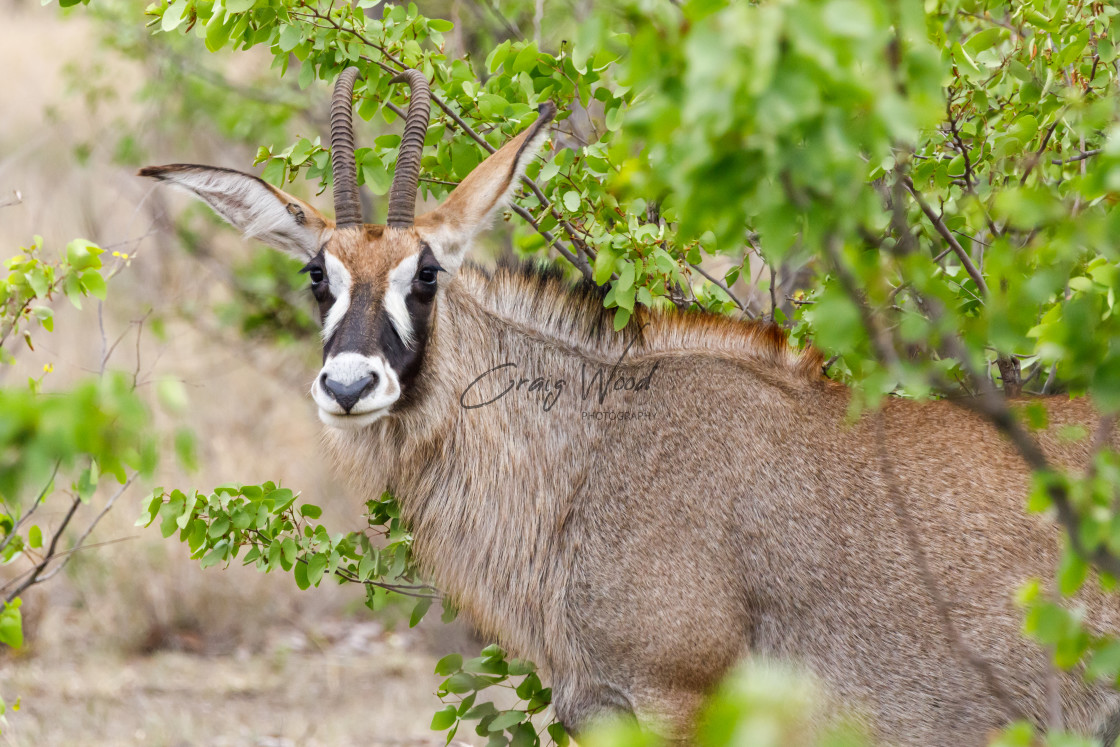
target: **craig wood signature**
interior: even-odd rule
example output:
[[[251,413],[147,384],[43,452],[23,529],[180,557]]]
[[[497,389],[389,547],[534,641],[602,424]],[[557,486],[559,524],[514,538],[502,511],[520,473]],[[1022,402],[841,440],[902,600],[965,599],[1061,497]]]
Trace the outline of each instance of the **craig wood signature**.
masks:
[[[482,373],[467,386],[460,396],[460,404],[465,409],[475,409],[494,404],[511,393],[540,398],[543,411],[550,411],[568,388],[568,380],[562,377],[544,376],[527,376],[521,373],[517,363],[508,360]],[[612,392],[627,391],[649,391],[659,364],[655,361],[644,374],[640,371],[633,373],[621,371],[623,360],[636,340],[636,335],[626,346],[616,362],[608,369],[601,365],[589,376],[587,362],[581,364],[580,373],[581,397],[584,402],[594,396],[601,406]],[[492,396],[480,392],[490,385],[505,387]]]

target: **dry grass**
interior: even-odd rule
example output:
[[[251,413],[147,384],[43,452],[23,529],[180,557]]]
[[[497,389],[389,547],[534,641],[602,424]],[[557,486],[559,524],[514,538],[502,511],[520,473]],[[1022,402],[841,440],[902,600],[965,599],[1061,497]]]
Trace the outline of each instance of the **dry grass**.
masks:
[[[13,745],[120,744],[182,745],[389,744],[427,735],[437,679],[431,672],[436,654],[474,645],[461,629],[425,623],[419,631],[392,632],[390,618],[376,618],[361,605],[361,590],[329,586],[300,593],[290,578],[241,568],[200,570],[180,543],[132,526],[146,488],[137,485],[120,501],[92,537],[103,546],[79,554],[62,575],[25,595],[27,645],[23,651],[0,657],[0,689],[5,698],[23,697],[22,712],[12,715],[0,742]],[[166,455],[154,484],[207,487],[229,481],[279,480],[325,508],[324,521],[338,532],[361,526],[361,501],[341,494],[318,451],[318,426],[306,390],[315,363],[296,350],[280,351],[264,342],[244,341],[205,317],[167,316],[167,337],[161,341],[135,323],[149,313],[184,307],[204,311],[227,292],[215,276],[221,268],[178,251],[174,239],[161,232],[168,199],[118,166],[98,146],[117,114],[153,117],[127,102],[139,75],[125,63],[109,61],[120,84],[118,111],[92,117],[65,91],[61,67],[67,60],[94,60],[90,30],[79,14],[63,20],[55,8],[0,0],[0,67],[4,72],[4,111],[0,118],[0,199],[19,189],[23,202],[0,210],[0,259],[40,233],[55,251],[79,235],[135,253],[137,260],[113,282],[103,312],[104,338],[92,310],[80,313],[57,303],[56,333],[37,333],[35,351],[22,350],[15,371],[0,371],[0,386],[54,364],[47,386],[60,387],[97,371],[107,342],[123,335],[108,364],[135,373],[162,426],[186,425],[198,435],[200,471],[187,475]],[[172,418],[155,404],[152,383],[167,375],[183,381],[191,398],[187,412]],[[248,251],[229,231],[212,236],[211,254],[232,260]],[[179,143],[176,159],[214,161],[211,143]],[[94,144],[85,167],[74,162],[73,146]],[[61,518],[44,510],[45,530]]]

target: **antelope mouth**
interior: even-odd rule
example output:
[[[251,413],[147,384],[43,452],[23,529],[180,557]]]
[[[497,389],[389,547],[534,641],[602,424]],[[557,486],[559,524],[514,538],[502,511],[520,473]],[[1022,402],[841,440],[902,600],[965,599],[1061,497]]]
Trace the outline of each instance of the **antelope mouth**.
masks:
[[[327,411],[320,407],[318,413],[320,421],[325,425],[342,430],[359,430],[369,426],[382,417],[389,413],[390,407],[386,406],[371,411],[352,414],[338,414]]]
[[[380,356],[368,356],[350,352],[345,352],[328,359],[311,387],[311,395],[318,408],[320,420],[328,426],[351,430],[365,427],[387,414],[400,397],[401,387],[396,374]]]

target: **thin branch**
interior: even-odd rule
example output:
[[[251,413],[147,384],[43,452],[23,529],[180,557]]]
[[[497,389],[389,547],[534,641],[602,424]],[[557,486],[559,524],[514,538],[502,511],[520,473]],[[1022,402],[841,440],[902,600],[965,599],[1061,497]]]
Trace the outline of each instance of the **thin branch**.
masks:
[[[574,266],[581,269],[580,259],[576,256],[568,249],[550,232],[541,228],[539,224],[529,211],[519,205],[511,203],[510,208],[517,214],[529,223],[542,237]],[[585,271],[584,275],[590,278],[589,274]],[[582,264],[587,264],[585,259]]]
[[[436,600],[442,598],[433,587],[425,585],[401,585],[375,581],[371,579],[362,579],[341,569],[335,569],[334,574],[346,581],[385,589],[406,596]],[[307,562],[301,558],[300,562]]]
[[[24,525],[43,503],[47,493],[53,485],[61,464],[61,460],[57,460],[49,478],[32,505],[17,521],[8,533],[0,543],[0,554],[7,547],[23,525]]]
[[[831,234],[825,241],[824,249],[837,280],[856,306],[864,327],[868,333],[871,342],[880,360],[887,365],[892,365],[897,362],[897,355],[889,331],[880,327],[876,322],[862,296],[854,279],[843,262],[840,252],[839,239]]]
[[[1058,116],[1048,129],[1038,149],[1029,160],[1020,181],[1020,186],[1024,185],[1030,174],[1041,158],[1056,127],[1060,120],[1060,116]]]
[[[719,280],[704,270],[699,264],[689,263],[696,271],[709,281],[724,291],[728,296],[748,318],[754,319],[755,317],[737,297],[731,291],[726,283]]]
[[[1055,165],[1061,165],[1084,161],[1097,155],[1103,152],[1103,149],[1096,149],[1092,150],[1079,152],[1079,155],[1066,159],[1051,159],[1051,163]]]
[[[492,0],[482,0],[481,5],[483,5],[496,17],[507,33],[519,40],[524,40],[524,37],[520,30],[505,16]]]
[[[946,99],[946,111],[948,124],[952,135],[953,140],[964,160],[965,171],[963,177],[965,181],[967,191],[972,193],[974,184],[973,171],[969,150],[965,145],[959,131],[955,117],[952,114],[951,96]]]
[[[1050,368],[1047,378],[1040,393],[1046,395],[1050,393],[1056,378],[1056,368],[1057,364],[1053,363]]]
[[[770,272],[769,292],[771,305],[770,319],[773,323],[776,317],[777,303],[777,292],[778,274],[773,264],[768,265]]]
[[[133,473],[126,480],[106,502],[102,509],[94,518],[79,537],[73,547],[64,556],[62,560],[51,572],[40,578],[38,582],[45,582],[61,571],[77,551],[83,547],[85,541],[114,504],[133,483],[137,479],[137,474]],[[49,562],[51,558],[47,557],[44,561]]]
[[[423,177],[419,177],[418,181],[422,182],[445,185],[454,187],[459,185],[461,182],[456,182]]]
[[[82,503],[80,498],[75,497],[61,523],[54,533],[47,551],[43,559],[34,568],[28,577],[12,591],[6,595],[5,601],[10,602],[31,586],[36,583],[40,576],[55,554],[59,540],[79,507]]]
[[[947,227],[941,217],[933,210],[916,189],[911,178],[907,175],[903,180],[904,185],[918,203],[922,211],[934,226],[938,233],[948,244],[984,296],[989,294],[988,288],[982,275],[976,267],[971,258]]]

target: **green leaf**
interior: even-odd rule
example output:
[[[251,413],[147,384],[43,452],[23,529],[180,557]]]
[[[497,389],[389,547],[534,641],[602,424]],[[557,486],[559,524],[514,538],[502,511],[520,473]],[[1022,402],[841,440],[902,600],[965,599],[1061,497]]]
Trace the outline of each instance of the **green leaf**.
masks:
[[[528,700],[539,691],[542,689],[542,682],[535,673],[531,673],[514,689],[518,697],[523,700]]]
[[[200,566],[204,569],[222,562],[228,559],[230,546],[228,540],[223,539],[216,544],[200,561]]]
[[[492,74],[496,73],[498,69],[508,57],[512,41],[507,39],[492,50],[487,59],[486,64],[488,71]]]
[[[983,74],[972,59],[959,43],[953,45],[953,56],[956,63],[961,74],[970,80],[978,82],[982,79]]]
[[[103,277],[95,269],[81,273],[81,284],[84,292],[101,300],[106,299],[107,290],[106,283]]]
[[[509,676],[514,677],[521,676],[535,672],[536,665],[531,661],[515,658],[509,662],[508,671]]]
[[[460,672],[451,676],[441,684],[440,689],[448,693],[455,694],[460,694],[479,689],[477,686],[479,678],[474,675],[464,672]]]
[[[409,627],[415,627],[423,618],[432,604],[432,598],[423,598],[418,600],[414,607],[410,616]]]
[[[312,520],[316,520],[320,518],[322,514],[322,509],[316,505],[310,504],[304,504],[300,506],[300,514],[305,517]]]
[[[322,554],[318,554],[313,556],[308,560],[307,565],[306,578],[308,583],[314,586],[318,585],[328,565],[328,559],[326,555]]]
[[[548,725],[547,730],[548,733],[558,747],[565,747],[570,743],[570,739],[562,724],[555,722]]]
[[[293,573],[297,586],[301,590],[306,590],[311,586],[307,573],[307,564],[302,562],[298,562],[294,564]]]
[[[1059,565],[1057,577],[1061,594],[1069,596],[1077,592],[1085,582],[1088,572],[1088,564],[1081,557],[1068,548],[1063,554]]]
[[[73,270],[79,272],[91,269],[98,269],[103,266],[99,256],[105,251],[91,242],[81,239],[75,239],[68,244],[66,250],[66,260]]]
[[[378,156],[371,150],[362,160],[362,174],[365,182],[374,194],[380,196],[386,194],[390,189],[392,180],[387,170]]]
[[[4,606],[0,613],[0,642],[18,650],[23,645],[22,616],[19,608],[22,603],[21,599],[17,598],[10,602],[5,602]]]
[[[470,708],[462,717],[463,720],[479,720],[491,716],[496,716],[498,711],[494,703],[487,701]]]
[[[227,26],[223,21],[224,13],[214,13],[209,21],[206,25],[205,41],[205,45],[208,51],[212,52],[216,52],[223,48],[229,39],[229,35],[232,25]]]
[[[603,285],[609,281],[613,273],[614,267],[617,257],[610,248],[605,246],[600,248],[595,260],[593,271],[593,279],[596,284]]]
[[[980,31],[972,36],[968,40],[963,46],[966,51],[973,57],[999,43],[1009,33],[1001,27],[994,26]]]
[[[187,0],[174,0],[164,11],[161,20],[161,29],[165,32],[170,32],[174,30],[183,22],[187,5]]]
[[[284,185],[286,173],[286,161],[281,158],[271,158],[262,173],[261,178],[265,181],[275,186],[281,187]]]
[[[537,64],[540,54],[536,42],[530,42],[519,51],[511,67],[511,74],[516,75],[522,72],[527,72],[532,70]]]
[[[457,672],[461,669],[463,659],[460,653],[452,653],[440,659],[437,663],[435,667],[434,673],[441,676],[447,676]]]
[[[563,203],[566,209],[570,212],[575,212],[579,210],[581,202],[581,197],[578,192],[570,190],[565,193],[563,197]]]
[[[278,46],[282,52],[289,52],[295,48],[302,40],[302,33],[301,28],[297,25],[293,24],[284,26],[281,31],[278,38]]]
[[[491,732],[499,732],[508,728],[524,722],[527,717],[526,712],[515,710],[509,710],[501,713],[489,724],[488,729]]]
[[[434,714],[430,727],[432,731],[443,731],[454,725],[457,719],[457,711],[455,707],[449,705]]]

